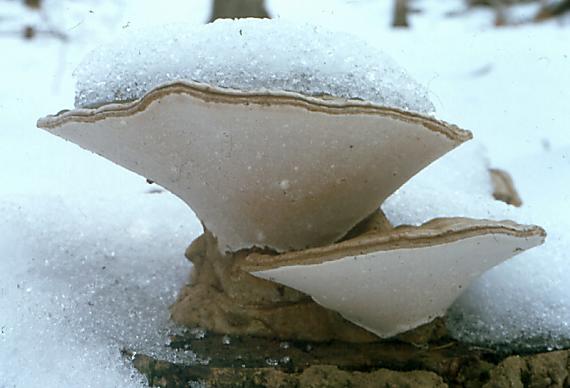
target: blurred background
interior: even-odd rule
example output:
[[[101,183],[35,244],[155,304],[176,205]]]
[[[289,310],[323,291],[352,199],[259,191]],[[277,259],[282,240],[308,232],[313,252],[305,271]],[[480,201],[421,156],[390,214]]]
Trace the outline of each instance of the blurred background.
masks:
[[[78,10],[84,7],[98,9],[111,7],[116,9],[116,17],[127,12],[126,0],[116,0],[104,5],[98,2],[88,5],[83,2],[64,0],[57,1],[49,0],[2,0],[2,34],[20,34],[29,40],[39,34],[65,40],[70,35],[66,30],[62,13],[68,13],[74,6]],[[440,3],[453,4],[456,9],[450,8],[447,16],[454,17],[475,9],[487,9],[492,12],[492,23],[496,26],[509,26],[527,23],[536,23],[561,16],[570,11],[570,1],[566,0],[462,0],[463,4],[458,1],[441,1]],[[202,4],[193,8],[201,11],[209,8],[207,16],[203,21],[212,21],[219,18],[239,18],[250,17],[267,18],[278,16],[281,3],[269,0],[209,0],[209,7]],[[385,22],[386,16],[390,17],[389,22],[392,27],[410,27],[411,15],[420,14],[431,5],[421,0],[348,0],[343,3],[359,6],[363,3],[384,3],[391,8],[388,15],[379,15],[379,21]],[[337,8],[335,2],[317,2],[311,6],[324,9],[322,10]],[[191,6],[171,2],[171,7],[182,12],[191,10]],[[24,15],[16,10],[22,7],[35,12],[36,16]],[[298,3],[300,13],[306,13],[305,7]],[[149,5],[143,2],[134,7],[141,8]],[[295,3],[288,6],[295,9]],[[112,18],[108,21],[112,23]]]

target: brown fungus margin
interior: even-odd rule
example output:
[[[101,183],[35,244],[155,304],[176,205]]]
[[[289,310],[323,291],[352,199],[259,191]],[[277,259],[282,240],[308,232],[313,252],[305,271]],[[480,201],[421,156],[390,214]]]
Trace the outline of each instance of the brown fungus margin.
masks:
[[[55,115],[50,115],[38,120],[37,126],[46,129],[55,128],[69,122],[94,122],[110,117],[126,117],[145,110],[148,106],[168,94],[188,94],[205,102],[250,105],[284,105],[301,107],[307,110],[329,114],[377,114],[408,122],[417,123],[432,131],[439,133],[460,144],[473,138],[472,133],[457,126],[431,117],[400,109],[382,106],[356,99],[348,100],[334,97],[330,98],[314,97],[286,91],[269,91],[259,92],[217,88],[206,84],[186,81],[177,81],[154,88],[138,100],[123,102],[110,102],[97,108],[80,108],[72,110],[64,110]]]

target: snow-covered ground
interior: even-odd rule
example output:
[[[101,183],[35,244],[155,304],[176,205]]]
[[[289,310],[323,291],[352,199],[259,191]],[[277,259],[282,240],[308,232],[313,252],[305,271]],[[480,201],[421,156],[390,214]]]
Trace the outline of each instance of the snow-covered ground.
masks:
[[[74,106],[74,85],[70,73],[92,47],[126,28],[177,21],[201,23],[208,18],[209,1],[132,2],[107,0],[82,2],[45,0],[47,12],[43,17],[23,9],[18,2],[2,3],[0,31],[18,29],[23,20],[53,25],[68,35],[67,43],[42,34],[28,42],[15,35],[0,34],[0,181],[0,378],[0,387],[59,386],[139,386],[145,382],[119,354],[126,346],[174,358],[165,351],[166,332],[170,329],[167,309],[191,268],[182,255],[186,246],[202,229],[191,211],[178,199],[128,171],[35,128],[36,118]],[[570,190],[570,49],[570,20],[495,29],[490,11],[448,14],[463,9],[460,1],[419,0],[414,3],[425,12],[412,16],[410,30],[390,30],[390,1],[328,1],[272,0],[267,3],[273,16],[321,24],[331,29],[348,31],[383,49],[429,89],[439,117],[473,131],[480,144],[455,151],[438,173],[434,165],[416,182],[439,199],[425,198],[426,207],[408,215],[412,223],[432,211],[445,216],[453,210],[471,213],[483,211],[468,179],[477,176],[483,146],[491,165],[511,171],[524,203],[524,210],[513,215],[543,225],[550,235],[545,246],[527,252],[489,272],[469,290],[452,309],[454,335],[467,340],[500,343],[541,337],[542,345],[554,347],[570,337]],[[429,173],[449,186],[438,193],[427,184]]]

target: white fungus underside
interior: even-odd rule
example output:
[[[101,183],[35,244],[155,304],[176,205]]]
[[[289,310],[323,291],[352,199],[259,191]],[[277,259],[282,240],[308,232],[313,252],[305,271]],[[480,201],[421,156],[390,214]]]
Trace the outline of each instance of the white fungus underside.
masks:
[[[275,281],[306,293],[318,303],[341,314],[348,320],[385,339],[417,327],[445,314],[446,310],[466,286],[488,269],[509,258],[519,249],[523,250],[538,245],[542,239],[537,236],[523,238],[501,233],[494,235],[465,236],[457,240],[424,247],[402,247],[348,256],[316,264],[286,266],[252,272],[255,276]]]
[[[91,52],[76,70],[76,107],[94,106],[115,101],[127,101],[139,98],[158,85],[177,80],[190,80],[220,87],[249,91],[292,91],[307,95],[327,95],[349,99],[361,99],[377,104],[428,114],[434,112],[435,108],[429,99],[427,90],[415,81],[387,55],[362,40],[348,34],[328,31],[322,27],[305,24],[294,24],[277,19],[250,19],[230,20],[224,19],[205,25],[178,24],[143,30],[128,29],[109,43]]]

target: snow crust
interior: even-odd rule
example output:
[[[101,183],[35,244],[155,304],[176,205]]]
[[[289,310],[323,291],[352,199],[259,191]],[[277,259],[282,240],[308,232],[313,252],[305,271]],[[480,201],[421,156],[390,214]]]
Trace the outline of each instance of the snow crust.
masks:
[[[485,273],[458,299],[448,312],[447,324],[452,336],[465,342],[513,351],[545,350],[570,346],[570,300],[567,280],[570,275],[570,239],[567,234],[570,227],[570,145],[538,155],[531,155],[513,160],[510,171],[520,172],[513,177],[524,202],[520,209],[492,199],[493,190],[485,148],[479,143],[473,140],[435,162],[412,179],[385,202],[383,209],[392,224],[420,224],[434,218],[460,216],[498,220],[507,219],[521,223],[536,224],[545,228],[549,236],[544,245],[525,252]]]
[[[433,163],[410,180],[385,201],[382,208],[391,222],[396,225],[408,224],[413,225],[418,225],[439,217],[465,217],[496,220],[511,219],[520,222],[525,222],[524,214],[513,207],[493,199],[493,187],[488,170],[490,166],[486,156],[486,149],[480,142],[471,141],[464,144]]]
[[[219,87],[250,91],[290,91],[312,96],[327,95],[349,99],[360,99],[382,105],[431,114],[435,109],[428,97],[428,92],[382,51],[349,34],[330,31],[320,26],[303,23],[292,23],[281,20],[259,19],[224,19],[205,25],[176,24],[156,27],[144,30],[129,29],[109,43],[94,50],[74,72],[77,78],[76,107],[88,107],[116,101],[136,100],[158,85],[177,80],[190,80]]]
[[[568,234],[570,227],[570,146],[561,146],[539,154],[516,158],[509,163],[508,169],[515,172],[513,176],[525,202],[521,211],[526,219],[544,227],[548,234],[544,246],[524,253],[490,271],[477,281],[455,304],[449,311],[448,326],[453,336],[464,341],[509,350],[548,350],[570,346],[570,292],[568,280],[570,276],[570,238]]]
[[[166,344],[170,335],[178,330],[169,320],[168,306],[173,303],[180,288],[187,280],[190,265],[182,254],[185,247],[201,228],[181,215],[186,214],[184,205],[164,192],[160,194],[143,193],[104,198],[79,198],[72,196],[29,196],[5,197],[0,200],[0,211],[4,215],[0,220],[0,251],[3,257],[0,266],[0,386],[32,387],[37,386],[140,386],[145,381],[121,354],[122,349],[153,354],[159,358],[178,361],[180,357],[201,362],[192,354],[181,354],[168,350]],[[116,200],[124,203],[122,207],[116,207]]]

